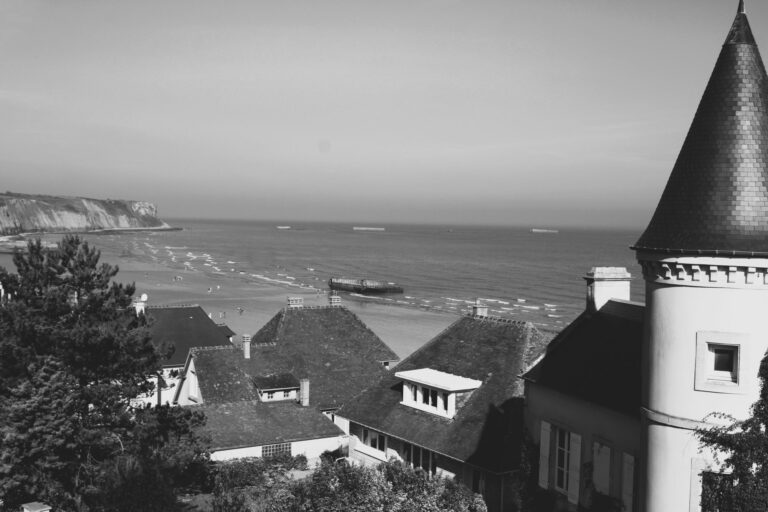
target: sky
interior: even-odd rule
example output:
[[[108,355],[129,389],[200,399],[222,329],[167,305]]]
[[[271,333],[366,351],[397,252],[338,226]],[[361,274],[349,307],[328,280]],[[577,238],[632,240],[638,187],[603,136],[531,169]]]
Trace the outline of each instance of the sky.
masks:
[[[644,227],[651,218],[737,8],[737,0],[384,0],[0,0],[0,188],[16,192],[143,200],[156,203],[162,218],[228,218],[285,221],[395,222],[551,226]],[[746,10],[759,46],[768,47],[768,3],[747,0]]]

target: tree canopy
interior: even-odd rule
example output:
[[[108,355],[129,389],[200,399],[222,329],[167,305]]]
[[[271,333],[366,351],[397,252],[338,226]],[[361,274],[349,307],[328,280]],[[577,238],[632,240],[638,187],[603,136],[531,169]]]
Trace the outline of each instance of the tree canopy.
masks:
[[[430,477],[423,471],[393,460],[375,467],[351,465],[343,460],[335,462],[333,458],[324,458],[308,478],[296,480],[289,478],[285,472],[293,466],[282,460],[272,461],[265,459],[251,461],[243,460],[220,464],[216,469],[213,508],[214,512],[306,512],[310,511],[347,512],[486,512],[487,508],[481,496],[473,493],[459,483],[439,477]]]
[[[190,469],[207,461],[205,440],[196,433],[205,420],[202,414],[187,409],[164,407],[135,409],[130,400],[153,388],[147,377],[159,371],[163,356],[152,344],[145,319],[131,308],[134,286],[114,282],[118,267],[99,262],[101,253],[76,236],[65,236],[55,248],[47,248],[38,240],[28,243],[27,251],[14,254],[15,274],[0,266],[0,409],[6,413],[0,416],[0,498],[9,509],[17,510],[20,502],[42,500],[63,510],[170,510],[174,504],[174,490],[183,483]]]
[[[705,473],[703,479],[702,508],[704,512],[726,511],[733,512],[748,512],[758,510],[768,510],[768,429],[768,360],[768,355],[761,362],[759,373],[761,384],[759,399],[752,405],[750,418],[740,422],[724,415],[718,415],[729,421],[727,425],[699,430],[698,435],[703,444],[723,454],[721,473]]]

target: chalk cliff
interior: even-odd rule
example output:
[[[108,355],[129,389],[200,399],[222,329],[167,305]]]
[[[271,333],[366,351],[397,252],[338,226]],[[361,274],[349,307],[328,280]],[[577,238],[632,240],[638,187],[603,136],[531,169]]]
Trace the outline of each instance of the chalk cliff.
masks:
[[[19,194],[7,192],[0,194],[0,235],[9,235],[32,232],[61,232],[65,231],[80,232],[110,229],[172,229],[169,225],[157,218],[157,207],[150,202],[108,199],[104,200],[85,198]]]

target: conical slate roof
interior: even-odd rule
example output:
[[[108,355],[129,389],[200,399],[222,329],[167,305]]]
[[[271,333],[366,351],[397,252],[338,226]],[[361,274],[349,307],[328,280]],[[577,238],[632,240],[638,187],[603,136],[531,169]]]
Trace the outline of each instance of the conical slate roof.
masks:
[[[683,254],[768,256],[768,78],[741,1],[737,14],[720,54],[679,155],[651,222],[632,249]]]

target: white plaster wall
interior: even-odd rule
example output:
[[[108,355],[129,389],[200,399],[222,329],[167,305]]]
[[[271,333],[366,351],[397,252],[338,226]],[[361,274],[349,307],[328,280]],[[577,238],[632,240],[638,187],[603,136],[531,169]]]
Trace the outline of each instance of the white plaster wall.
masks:
[[[325,438],[294,442],[292,445],[292,451],[293,455],[302,454],[306,456],[311,467],[318,461],[321,454],[326,451],[333,451],[346,445],[347,441],[346,436],[336,436],[331,438]]]
[[[632,417],[589,402],[568,396],[554,390],[526,381],[526,428],[536,444],[540,446],[541,422],[543,420],[582,436],[581,465],[583,469],[586,463],[592,462],[592,445],[596,441],[611,448],[610,487],[612,496],[621,498],[621,453],[632,455],[635,459],[635,475],[638,475],[638,460],[642,451],[641,422],[640,417]],[[580,486],[583,491],[583,480],[589,476],[582,472]],[[635,495],[639,492],[640,486],[636,484],[634,488]],[[580,502],[584,497],[580,491]]]
[[[194,364],[194,359],[192,359],[187,370],[186,377],[182,383],[177,402],[177,404],[182,406],[189,405],[195,405],[202,404],[203,400],[200,395],[197,376],[196,375]],[[190,389],[193,389],[196,399],[190,399]]]
[[[649,282],[646,286],[646,319],[643,353],[643,402],[649,410],[685,419],[700,421],[713,412],[723,412],[742,419],[749,415],[749,409],[759,396],[758,368],[768,346],[768,329],[764,320],[768,305],[768,289],[742,289],[734,287],[680,286]],[[713,463],[713,456],[706,450],[702,451],[691,429],[681,428],[648,421],[645,437],[644,508],[645,512],[664,512],[670,510],[699,511],[699,483],[695,475],[701,468],[693,468],[699,460],[708,465]],[[695,385],[697,333],[704,331],[746,335],[740,342],[739,372],[740,382],[738,393],[724,393],[696,390]]]
[[[223,461],[236,459],[250,457],[262,457],[262,446],[252,446],[254,447],[249,447],[227,450],[222,450],[211,452],[211,460],[216,461]]]
[[[768,290],[676,286],[648,283],[646,291],[646,320],[644,346],[645,379],[644,384],[644,402],[650,408],[659,412],[701,421],[710,412],[725,412],[740,418],[747,417],[751,404],[759,397],[758,369],[768,346],[768,328],[764,319],[768,308]],[[696,354],[696,333],[702,331],[746,334],[750,339],[740,347],[740,373],[743,377],[742,394],[732,394],[698,391],[694,389]]]
[[[291,453],[295,456],[301,454],[306,456],[311,466],[318,461],[321,454],[326,451],[332,451],[343,446],[346,442],[346,436],[333,436],[335,437],[324,438],[293,442],[291,446]],[[211,459],[215,461],[221,461],[249,457],[262,457],[262,446],[254,446],[227,450],[219,450],[211,453]]]

